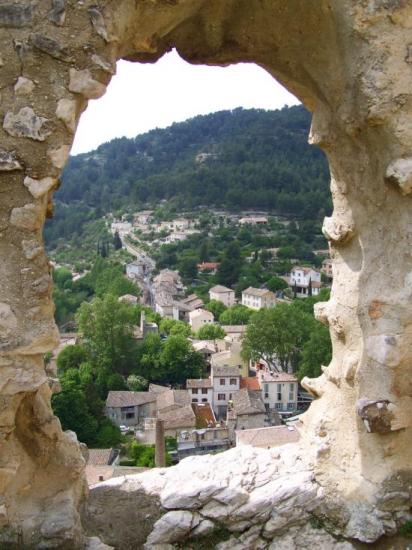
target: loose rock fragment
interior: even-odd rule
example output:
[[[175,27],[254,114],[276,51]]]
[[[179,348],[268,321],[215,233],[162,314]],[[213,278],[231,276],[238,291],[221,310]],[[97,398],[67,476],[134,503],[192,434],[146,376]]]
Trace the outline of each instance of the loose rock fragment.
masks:
[[[65,124],[68,130],[74,133],[76,125],[76,103],[74,100],[66,99],[61,99],[58,103],[56,111],[56,115],[58,119],[62,120]]]
[[[51,190],[57,183],[56,178],[48,177],[38,180],[28,177],[24,178],[24,185],[27,187],[34,198],[39,198]]]
[[[106,86],[93,78],[89,70],[87,69],[82,70],[70,69],[70,74],[69,91],[81,94],[89,99],[96,99],[100,97],[104,94],[106,90]]]
[[[106,72],[110,74],[115,74],[115,65],[109,61],[105,60],[96,54],[93,54],[91,58],[93,62],[94,63],[100,68]]]
[[[39,34],[31,36],[31,42],[35,48],[42,52],[47,54],[56,59],[64,61],[69,61],[70,59],[67,49],[59,44],[58,42],[45,36]]]
[[[65,21],[65,0],[52,0],[52,9],[48,15],[48,19],[55,24],[59,26],[63,25]]]
[[[92,7],[87,11],[89,12],[92,24],[98,35],[102,37],[108,43],[108,36],[106,27],[104,19],[100,11],[96,7]]]
[[[387,169],[386,173],[386,177],[387,181],[396,185],[397,185],[402,195],[407,195],[411,193],[412,189],[412,156],[404,159],[399,159],[390,163]]]
[[[33,7],[30,5],[16,4],[9,3],[0,5],[0,27],[19,28],[27,26],[31,24],[33,16]]]
[[[354,228],[353,224],[349,222],[344,220],[340,220],[333,217],[325,217],[322,229],[322,231],[326,239],[335,243],[336,244],[342,244],[348,242],[353,237],[354,233]]]
[[[30,203],[22,207],[18,208],[14,208],[11,213],[10,219],[10,223],[22,229],[30,231],[34,231],[41,226],[41,213],[40,208],[34,204]]]
[[[15,332],[17,328],[17,319],[12,310],[9,304],[4,303],[0,303],[0,338],[6,338]]]
[[[389,401],[384,399],[372,401],[365,399],[360,399],[357,404],[357,414],[361,417],[368,432],[373,433],[388,433],[392,431],[391,424],[393,418],[393,414],[388,407]]]
[[[0,171],[7,171],[22,170],[23,168],[19,161],[15,157],[13,153],[0,149]]]
[[[35,258],[41,253],[43,249],[42,248],[38,242],[34,240],[23,240],[22,242],[22,246],[24,254],[27,259],[31,260]]]
[[[48,150],[47,154],[51,160],[53,165],[54,166],[59,169],[63,168],[68,158],[70,150],[70,145],[62,145],[62,146]]]
[[[17,80],[17,81],[14,87],[14,90],[17,95],[26,95],[30,94],[33,90],[35,86],[34,82],[31,80],[27,78],[20,76]]]
[[[24,137],[39,141],[43,141],[51,134],[51,130],[45,130],[44,125],[50,121],[46,118],[36,115],[31,107],[23,107],[16,115],[12,112],[6,113],[3,124],[4,130],[10,135],[14,137]]]

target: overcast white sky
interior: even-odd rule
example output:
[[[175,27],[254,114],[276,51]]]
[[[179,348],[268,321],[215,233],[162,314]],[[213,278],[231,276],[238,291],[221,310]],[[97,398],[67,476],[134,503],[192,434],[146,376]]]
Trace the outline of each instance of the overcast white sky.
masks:
[[[78,154],[92,150],[102,143],[121,136],[133,137],[156,127],[162,128],[194,116],[237,107],[275,109],[300,102],[290,94],[263,69],[253,64],[243,64],[233,65],[225,68],[191,65],[183,61],[174,50],[154,64],[143,64],[120,61],[117,65],[117,73],[112,79],[105,95],[100,99],[90,101],[87,109],[80,120],[71,154]]]

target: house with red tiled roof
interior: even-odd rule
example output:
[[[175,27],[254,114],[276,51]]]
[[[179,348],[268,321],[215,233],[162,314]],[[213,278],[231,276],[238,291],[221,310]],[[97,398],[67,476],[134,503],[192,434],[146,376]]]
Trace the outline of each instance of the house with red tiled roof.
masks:
[[[261,391],[260,382],[259,383],[259,378],[255,377],[242,377],[240,381],[240,389],[246,389],[252,391]]]

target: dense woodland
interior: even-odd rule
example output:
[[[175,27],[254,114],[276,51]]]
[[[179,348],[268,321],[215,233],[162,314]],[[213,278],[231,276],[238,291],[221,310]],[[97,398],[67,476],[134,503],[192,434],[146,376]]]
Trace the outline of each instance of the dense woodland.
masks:
[[[107,212],[132,212],[144,206],[155,205],[166,198],[177,210],[195,208],[199,206],[214,206],[237,210],[255,207],[305,220],[319,220],[330,210],[329,175],[325,157],[319,149],[308,145],[307,140],[311,117],[303,107],[297,106],[274,111],[236,109],[193,118],[165,129],[156,129],[132,139],[120,138],[99,147],[95,152],[71,157],[62,177],[63,184],[56,194],[55,218],[46,226],[46,241],[49,249],[55,248],[59,238],[70,240],[79,238],[84,230],[84,225],[98,219]]]

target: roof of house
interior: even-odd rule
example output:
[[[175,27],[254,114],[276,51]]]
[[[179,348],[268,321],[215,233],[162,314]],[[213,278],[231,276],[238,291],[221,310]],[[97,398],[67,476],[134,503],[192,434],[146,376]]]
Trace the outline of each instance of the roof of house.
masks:
[[[171,389],[170,388],[166,386],[159,385],[151,383],[150,382],[149,388],[149,392],[156,394],[162,393],[167,391]]]
[[[186,387],[187,389],[196,388],[212,388],[211,378],[206,378],[208,379],[187,379],[186,382]]]
[[[306,274],[312,272],[320,274],[319,273],[319,272],[314,269],[310,267],[294,266],[292,270],[293,271],[298,270],[302,271]]]
[[[196,428],[212,428],[216,427],[216,419],[212,409],[209,403],[192,403],[191,405],[196,418]]]
[[[237,430],[236,434],[238,442],[246,445],[250,445],[256,447],[268,448],[283,445],[283,444],[297,442],[300,437],[299,433],[294,426],[276,426],[253,429]]]
[[[233,292],[235,291],[231,289],[222,285],[216,285],[211,288],[210,287],[209,293],[222,293]]]
[[[190,311],[189,315],[190,319],[192,319],[203,316],[210,317],[208,318],[214,319],[213,313],[209,312],[208,310],[202,309],[197,309],[193,311]]]
[[[194,302],[195,303],[200,302],[203,306],[203,300],[200,298],[195,294],[192,294],[182,299],[183,302],[187,304],[192,306]]]
[[[233,394],[232,399],[233,405],[233,409],[236,415],[251,414],[261,414],[266,412],[264,404],[261,398],[260,394],[254,391],[250,391],[247,389],[241,389]]]
[[[198,270],[202,271],[203,270],[213,270],[218,268],[220,264],[221,263],[215,262],[204,262],[197,264]]]
[[[113,453],[112,447],[107,449],[88,449],[89,457],[88,455],[87,465],[99,466],[103,466],[110,465],[110,461],[112,457]]]
[[[138,302],[138,298],[135,296],[130,294],[126,294],[124,295],[119,297],[118,300],[118,301],[123,302],[128,302],[134,304],[135,304]]]
[[[297,377],[291,374],[283,372],[275,372],[271,373],[264,371],[258,371],[258,375],[262,382],[298,382]]]
[[[179,407],[183,407],[191,403],[191,398],[186,390],[180,390],[170,389],[168,390],[157,394],[157,407],[159,411],[174,405],[178,405]]]
[[[240,380],[240,389],[245,389],[253,391],[260,391],[261,389],[259,379],[256,377],[242,377]]]
[[[158,418],[165,421],[165,429],[184,428],[192,427],[196,427],[196,416],[190,403],[186,405],[181,407],[170,411],[159,411]],[[188,396],[187,392],[184,393]]]
[[[252,287],[248,287],[248,288],[242,291],[242,295],[245,294],[251,295],[259,297],[262,297],[268,294],[274,296],[272,297],[276,297],[274,293],[267,289],[260,289]]]
[[[246,331],[247,327],[247,325],[222,325],[222,327],[226,334],[235,333],[242,333]]]
[[[118,408],[119,407],[128,407],[141,405],[147,403],[156,401],[156,395],[149,391],[144,392],[126,391],[109,391],[106,401],[106,407]]]
[[[199,342],[195,342],[193,343],[193,347],[196,351],[200,352],[204,351],[208,353],[215,353],[216,351],[216,347],[214,343],[213,342],[205,341],[201,341]]]
[[[233,377],[240,377],[239,367],[235,367],[226,365],[221,365],[223,366],[212,366],[212,373],[213,377],[226,377],[224,376]]]

